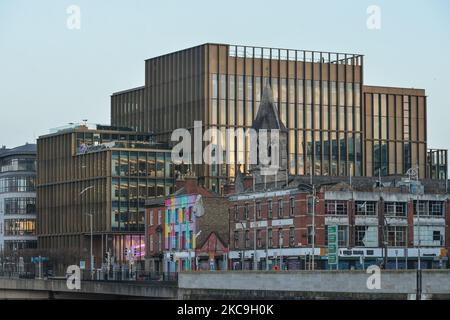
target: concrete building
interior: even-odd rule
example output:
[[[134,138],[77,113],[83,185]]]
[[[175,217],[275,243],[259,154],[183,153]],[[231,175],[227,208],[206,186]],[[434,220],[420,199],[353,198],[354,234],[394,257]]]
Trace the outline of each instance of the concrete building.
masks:
[[[19,254],[19,251],[25,249],[35,249],[37,245],[36,228],[36,144],[26,144],[15,148],[9,149],[4,147],[0,149],[0,251],[7,255],[14,253]]]
[[[258,113],[263,85],[270,84],[278,116],[287,128],[288,175],[341,176],[371,176],[402,175],[410,168],[418,166],[420,178],[426,178],[427,140],[427,104],[425,90],[388,87],[368,86],[364,83],[364,56],[359,54],[297,50],[209,43],[145,60],[145,86],[116,93],[111,96],[111,124],[121,126],[128,126],[141,131],[153,131],[164,141],[170,141],[171,132],[179,127],[193,130],[195,120],[202,121],[203,129],[218,128],[222,134],[221,145],[225,145],[224,133],[227,128],[249,128]],[[226,184],[235,177],[240,164],[244,164],[244,172],[249,170],[249,140],[240,137],[230,140],[227,146],[231,151],[233,164],[193,165],[192,169],[208,188],[221,192]]]
[[[200,186],[197,177],[191,176],[183,176],[177,182],[177,191],[163,200],[147,200],[147,220],[146,229],[148,270],[152,272],[175,272],[187,270],[223,270],[227,268],[228,239],[229,234],[228,199]]]
[[[56,129],[53,133],[39,137],[37,144],[37,159],[39,169],[37,179],[38,247],[50,255],[54,263],[65,265],[70,264],[78,264],[80,259],[86,260],[88,269],[91,237],[92,232],[94,262],[95,268],[100,268],[104,262],[103,258],[108,251],[116,264],[127,264],[131,256],[128,252],[133,252],[133,258],[144,263],[145,201],[150,198],[161,197],[173,193],[174,187],[174,175],[167,146],[156,142],[152,134],[132,131],[131,129],[82,123]]]

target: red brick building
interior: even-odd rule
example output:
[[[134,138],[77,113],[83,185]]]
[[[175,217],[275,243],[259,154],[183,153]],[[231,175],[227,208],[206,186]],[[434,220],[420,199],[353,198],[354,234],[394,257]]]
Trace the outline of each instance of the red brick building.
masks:
[[[177,191],[168,197],[147,201],[146,240],[146,270],[157,273],[164,272],[175,272],[189,270],[227,269],[226,255],[228,250],[229,223],[228,218],[228,198],[221,196],[199,185],[196,177],[186,176],[177,181],[176,185]]]
[[[230,268],[235,269],[252,269],[255,251],[259,269],[266,269],[266,260],[270,269],[275,268],[292,269],[311,269],[314,253],[314,267],[321,269],[329,268],[327,252],[327,228],[331,225],[337,226],[338,234],[338,267],[342,269],[359,268],[373,264],[382,265],[386,263],[388,268],[396,269],[412,268],[416,266],[420,247],[421,263],[423,267],[434,268],[445,267],[448,261],[450,209],[448,203],[448,194],[437,186],[419,185],[425,189],[421,195],[411,195],[408,182],[400,179],[385,182],[382,187],[376,187],[376,179],[361,178],[353,180],[352,186],[344,182],[318,181],[314,200],[312,187],[302,179],[297,179],[285,187],[269,191],[253,191],[251,186],[248,192],[241,192],[230,196]],[[313,252],[313,229],[315,233],[314,250]]]

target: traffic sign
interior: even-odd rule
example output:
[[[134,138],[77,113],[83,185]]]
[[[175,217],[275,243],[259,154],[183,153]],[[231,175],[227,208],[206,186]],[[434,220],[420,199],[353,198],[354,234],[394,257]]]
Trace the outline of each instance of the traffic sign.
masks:
[[[336,265],[338,262],[338,253],[337,255],[338,247],[338,229],[337,225],[328,225],[328,264],[332,265]]]
[[[49,260],[49,258],[47,257],[43,257],[40,256],[36,257],[32,257],[31,260],[32,263],[39,263],[48,262]]]

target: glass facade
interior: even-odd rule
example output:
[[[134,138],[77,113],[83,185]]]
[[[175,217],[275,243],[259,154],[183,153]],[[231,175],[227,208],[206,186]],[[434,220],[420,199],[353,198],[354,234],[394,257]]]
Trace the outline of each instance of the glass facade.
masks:
[[[144,231],[145,227],[144,222],[144,205],[146,199],[156,197],[166,196],[173,192],[174,185],[173,174],[173,168],[170,161],[172,155],[168,152],[116,151],[112,151],[112,162],[111,166],[112,184],[112,214],[111,221],[112,231]]]
[[[426,132],[425,113],[426,105],[425,96],[420,96],[418,92],[413,95],[381,93],[385,91],[377,88],[369,87],[365,95],[365,122],[366,128],[365,132],[366,140],[366,168],[368,176],[383,176],[396,174],[401,175],[405,174],[408,169],[418,166],[420,178],[424,178],[427,173],[425,169],[426,155]]]
[[[15,198],[5,198],[0,204],[3,208],[0,208],[0,212],[2,212],[6,215],[15,215],[32,214],[36,214],[36,197],[25,197],[21,198],[17,197]]]
[[[32,236],[36,235],[35,219],[7,219],[4,223],[4,232],[5,236]]]
[[[0,172],[24,171],[36,171],[36,161],[35,159],[27,158],[19,158],[13,157],[15,158],[9,158],[5,159],[2,161],[0,161]]]
[[[448,180],[448,150],[429,149],[427,153],[427,178],[443,180]]]
[[[0,178],[0,193],[25,192],[35,192],[35,176],[14,176],[12,177],[8,177]]]
[[[360,83],[351,83],[322,80],[315,81],[290,78],[276,78],[241,75],[211,74],[211,81],[212,92],[210,117],[211,125],[218,128],[223,132],[226,127],[249,128],[257,114],[257,110],[261,97],[261,89],[266,83],[271,85],[275,101],[278,108],[279,116],[288,129],[288,149],[289,157],[288,165],[290,174],[309,175],[346,175],[350,173],[358,176],[362,174],[362,154],[361,109],[360,105],[361,87]],[[236,164],[245,163],[249,156],[249,137],[245,142],[231,141],[222,146],[230,149],[232,162]],[[236,165],[232,164],[221,171],[231,176],[235,175]],[[220,85],[221,81],[226,82],[228,77],[228,92],[225,85]],[[221,106],[221,110],[217,112],[217,106]],[[227,140],[222,136],[222,141]],[[225,93],[220,92],[225,89]]]
[[[0,148],[0,252],[4,250],[5,252],[25,249],[36,248],[37,244],[36,231],[36,198],[35,194],[36,188],[36,145],[32,144],[28,144],[12,149]]]

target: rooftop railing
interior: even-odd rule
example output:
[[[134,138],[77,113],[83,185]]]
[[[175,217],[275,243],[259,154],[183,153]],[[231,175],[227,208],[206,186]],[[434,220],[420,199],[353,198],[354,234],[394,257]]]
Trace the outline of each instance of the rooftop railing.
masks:
[[[329,52],[288,49],[261,47],[256,47],[233,45],[228,46],[228,55],[231,57],[258,59],[260,59],[294,61],[318,63],[344,64],[356,66],[362,66],[363,60],[363,55],[359,54],[347,53]]]

